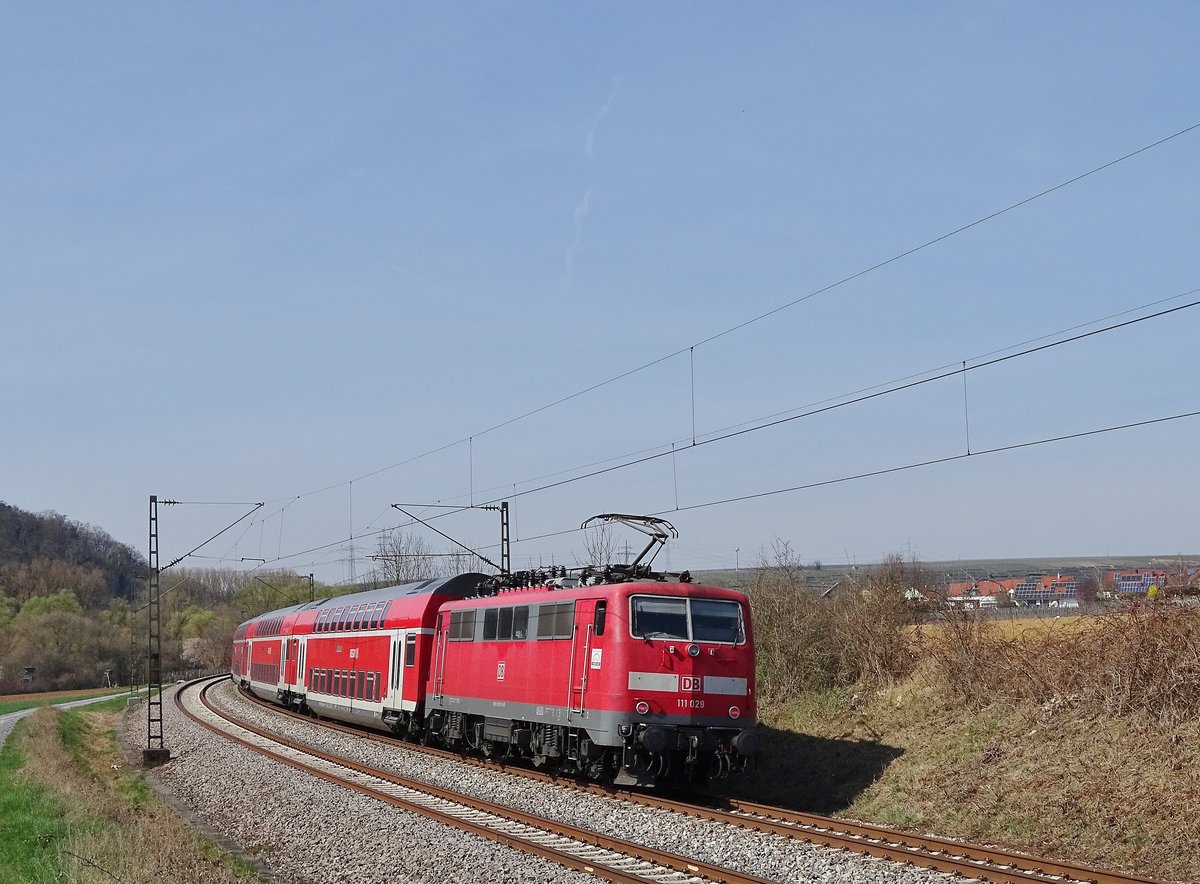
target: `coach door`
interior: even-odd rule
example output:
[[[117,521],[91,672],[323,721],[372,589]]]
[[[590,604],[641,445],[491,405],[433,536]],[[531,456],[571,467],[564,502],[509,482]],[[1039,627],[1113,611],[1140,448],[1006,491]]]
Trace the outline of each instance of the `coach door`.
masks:
[[[433,681],[433,695],[439,699],[442,697],[445,672],[446,645],[448,633],[448,617],[443,613],[439,613],[437,621],[434,650]]]
[[[297,682],[297,673],[299,654],[299,638],[293,638],[285,641],[286,651],[285,656],[286,662],[284,668],[284,683],[287,685],[295,685]]]
[[[601,668],[603,636],[607,602],[603,600],[589,599],[579,599],[575,606],[575,619],[571,655],[569,710],[571,714],[582,714],[587,706],[589,681],[592,672]]]

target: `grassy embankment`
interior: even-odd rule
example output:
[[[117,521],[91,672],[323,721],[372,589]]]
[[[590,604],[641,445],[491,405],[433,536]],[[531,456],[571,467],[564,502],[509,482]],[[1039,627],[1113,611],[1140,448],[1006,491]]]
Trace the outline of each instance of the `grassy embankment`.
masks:
[[[22,694],[0,695],[0,715],[35,707],[68,701],[128,693],[128,688],[104,688],[102,689],[88,689],[72,691],[63,691],[29,694]]]
[[[759,800],[1016,849],[1171,880],[1200,881],[1200,673],[1200,609],[1155,605],[1093,617],[991,625],[965,616],[915,630],[903,624],[903,606],[882,578],[841,600],[797,605],[795,592],[759,586],[760,696],[764,743],[762,769],[728,788]],[[782,631],[774,621],[783,609],[788,618]]]
[[[128,769],[115,744],[114,714],[125,707],[124,696],[76,710],[40,709],[20,724],[0,752],[0,880],[14,884],[37,884],[67,880],[81,884],[118,881],[221,882],[259,881],[248,867],[222,853],[211,841],[199,835],[161,803],[137,770]]]

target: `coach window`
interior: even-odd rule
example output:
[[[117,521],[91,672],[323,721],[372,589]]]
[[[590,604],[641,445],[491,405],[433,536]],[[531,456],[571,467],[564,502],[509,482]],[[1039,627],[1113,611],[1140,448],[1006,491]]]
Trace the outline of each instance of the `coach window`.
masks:
[[[367,611],[367,605],[359,605],[356,611],[354,623],[354,629],[358,630],[364,628]]]
[[[379,619],[382,606],[382,602],[378,602],[371,605],[368,626],[372,630],[379,628]]]
[[[404,664],[406,668],[415,666],[416,644],[416,635],[411,633],[406,636],[405,643],[405,649]]]

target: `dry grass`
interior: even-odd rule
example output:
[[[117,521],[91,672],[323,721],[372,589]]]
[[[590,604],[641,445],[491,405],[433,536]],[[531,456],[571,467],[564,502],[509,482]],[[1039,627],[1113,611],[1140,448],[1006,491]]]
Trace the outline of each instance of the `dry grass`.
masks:
[[[870,693],[830,692],[770,713],[765,744],[773,752],[758,774],[730,788],[764,800],[978,842],[1004,845],[1027,852],[1171,880],[1200,882],[1200,732],[1200,723],[1193,721],[1171,726],[1143,717],[1083,716],[1062,706],[999,702],[977,710],[963,710],[931,683],[925,672]]]
[[[1163,725],[1200,721],[1200,608],[1148,604],[1078,621],[1066,629],[1027,629],[1014,635],[966,613],[951,616],[938,630],[929,633],[922,645],[934,683],[951,697],[978,709],[1001,700],[1060,706],[1085,714],[1140,718]]]
[[[70,832],[61,851],[72,882],[87,884],[126,882],[197,884],[232,884],[256,878],[239,864],[232,862],[158,801],[136,770],[128,769],[115,746],[111,713],[64,713],[45,708],[33,714],[23,747],[25,758],[24,776],[64,803]]]
[[[764,760],[760,771],[726,787],[759,800],[863,819],[1173,880],[1200,882],[1200,663],[1200,608],[1150,603],[1101,615],[993,621],[968,612],[951,612],[938,622],[917,627],[906,625],[896,601],[912,567],[894,561],[828,600],[813,597],[784,563],[749,588],[755,615]]]

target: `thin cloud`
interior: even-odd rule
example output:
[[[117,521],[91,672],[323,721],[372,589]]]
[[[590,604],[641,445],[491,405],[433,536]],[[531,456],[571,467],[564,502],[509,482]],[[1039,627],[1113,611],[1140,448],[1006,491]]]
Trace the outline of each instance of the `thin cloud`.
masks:
[[[600,110],[588,131],[585,141],[585,155],[591,159],[594,155],[595,140],[600,124],[609,111],[616,96],[616,90],[614,89]]]
[[[580,203],[574,211],[574,237],[568,246],[564,256],[564,261],[567,277],[568,284],[573,283],[574,260],[581,247],[582,241],[583,228],[590,209],[591,188],[589,188],[585,193]]]

